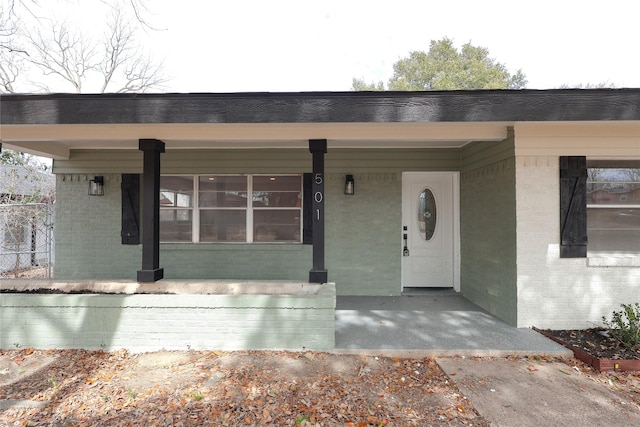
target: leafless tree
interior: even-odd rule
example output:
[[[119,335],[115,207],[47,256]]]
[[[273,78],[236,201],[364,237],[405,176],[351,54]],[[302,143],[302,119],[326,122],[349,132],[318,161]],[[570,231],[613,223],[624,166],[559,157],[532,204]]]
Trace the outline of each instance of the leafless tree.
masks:
[[[85,86],[92,81],[100,83],[94,91],[101,92],[144,92],[161,86],[166,80],[162,74],[162,65],[154,62],[141,48],[136,39],[136,28],[118,10],[114,9],[110,18],[107,30],[101,40],[96,40],[72,28],[66,23],[52,23],[47,30],[36,30],[29,37],[31,55],[25,60],[38,67],[46,75],[59,77],[72,86],[74,91],[80,93],[86,90]],[[49,90],[49,86],[43,86],[42,89]]]
[[[37,261],[39,250],[35,247],[45,242],[41,236],[46,240],[50,235],[49,210],[55,199],[55,180],[45,166],[32,156],[8,150],[3,150],[0,155],[0,278],[17,277],[26,270],[46,274],[46,270],[40,269]]]
[[[162,64],[153,60],[142,48],[137,36],[139,30],[153,29],[146,17],[150,14],[145,0],[99,0],[111,11],[106,30],[101,38],[90,36],[68,22],[57,22],[37,16],[41,4],[36,0],[0,0],[0,92],[16,92],[16,82],[26,82],[30,73],[32,77],[27,86],[39,91],[65,90],[53,85],[61,82],[75,92],[144,92],[161,87],[167,81],[162,72]],[[28,13],[37,23],[34,28],[29,28],[20,19],[20,13]],[[45,78],[32,78],[35,70],[42,72]],[[72,3],[80,0],[58,0],[62,2]],[[136,18],[128,21],[127,14]]]
[[[12,41],[12,39],[15,34],[17,30],[17,26],[11,19],[14,9],[12,3],[4,4],[6,3],[0,3],[0,49],[4,51],[7,50],[12,50],[14,47]]]
[[[118,3],[123,3],[126,5],[128,5],[139,23],[145,28],[155,30],[157,29],[151,25],[147,18],[150,13],[150,11],[145,0],[102,0],[103,3],[111,5],[116,8],[120,8]]]
[[[15,92],[14,85],[18,78],[22,69],[23,63],[22,57],[14,52],[3,49],[0,49],[0,93],[11,93]]]
[[[633,183],[640,183],[640,168],[626,168],[624,171],[626,176],[625,177],[628,182]]]
[[[118,92],[140,92],[159,87],[166,81],[162,73],[161,64],[155,63],[136,43],[134,27],[125,19],[119,11],[114,11],[108,33],[105,38],[103,53],[103,58],[100,64],[96,67],[102,75],[103,81],[101,92],[105,92],[120,72],[122,83]]]
[[[94,66],[93,62],[95,55],[93,44],[81,34],[76,33],[69,29],[66,23],[52,23],[51,27],[46,31],[38,29],[32,34],[27,36],[30,42],[30,54],[27,61],[41,69],[45,75],[57,75],[72,85],[76,92],[82,92],[82,86],[87,77],[87,72]],[[45,83],[40,83],[43,89],[48,89]]]
[[[587,168],[587,191],[594,191],[597,187],[597,183],[601,180],[604,173],[604,169],[600,168],[592,168]]]
[[[15,11],[16,5],[14,0],[0,2],[0,93],[14,92],[14,85],[22,69],[22,56],[27,52],[21,47],[18,36],[18,20]]]

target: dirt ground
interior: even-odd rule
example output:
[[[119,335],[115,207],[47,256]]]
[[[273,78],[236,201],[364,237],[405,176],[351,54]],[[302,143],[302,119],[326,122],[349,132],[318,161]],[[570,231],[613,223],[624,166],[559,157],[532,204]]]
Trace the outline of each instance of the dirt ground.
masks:
[[[633,360],[640,360],[640,345],[635,348],[629,348],[624,346],[609,334],[606,329],[600,328],[593,328],[582,330],[544,330],[548,333],[575,347],[579,348],[592,355],[601,359],[622,360],[620,359]]]
[[[244,351],[232,352],[163,352],[131,354],[124,351],[112,352],[77,350],[48,350],[19,349],[0,351],[0,426],[123,426],[127,425],[188,426],[212,425],[219,426],[275,425],[282,426],[417,426],[436,425],[459,426],[485,426],[489,424],[442,371],[434,359],[407,359],[308,352]],[[599,374],[577,361],[567,360],[568,369],[580,369],[592,380],[605,385],[640,406],[640,373]],[[536,358],[535,363],[545,363],[545,358]],[[33,407],[25,407],[25,399]]]
[[[4,272],[0,274],[0,278],[6,278],[17,279],[15,278],[24,279],[47,279],[47,267],[28,267],[25,268]],[[53,266],[50,267],[53,269]]]

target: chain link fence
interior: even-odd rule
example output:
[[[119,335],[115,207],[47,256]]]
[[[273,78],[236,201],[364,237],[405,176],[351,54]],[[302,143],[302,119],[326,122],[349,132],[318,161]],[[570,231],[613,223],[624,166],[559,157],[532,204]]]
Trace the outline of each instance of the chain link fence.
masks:
[[[54,256],[52,212],[54,206],[44,203],[35,203],[31,204],[0,204],[0,279],[23,279],[27,278],[48,279],[52,278]]]

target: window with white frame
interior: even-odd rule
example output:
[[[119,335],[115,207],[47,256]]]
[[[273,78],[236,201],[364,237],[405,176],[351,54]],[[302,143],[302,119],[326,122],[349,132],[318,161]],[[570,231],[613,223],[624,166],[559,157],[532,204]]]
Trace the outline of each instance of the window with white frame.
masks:
[[[215,175],[171,176],[161,176],[160,205],[160,238],[162,242],[191,242],[195,243],[218,242],[285,242],[300,243],[302,234],[302,175]]]
[[[592,253],[619,253],[640,255],[640,162],[603,162],[589,161],[587,175],[587,221],[588,251]]]

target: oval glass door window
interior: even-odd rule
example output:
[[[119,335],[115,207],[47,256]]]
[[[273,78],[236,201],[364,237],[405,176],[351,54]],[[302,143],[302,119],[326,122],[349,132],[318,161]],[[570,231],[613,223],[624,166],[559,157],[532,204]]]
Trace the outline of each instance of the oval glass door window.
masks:
[[[436,226],[437,212],[435,199],[434,195],[430,189],[425,189],[419,194],[418,209],[418,224],[421,236],[427,241],[431,240],[435,232]]]

